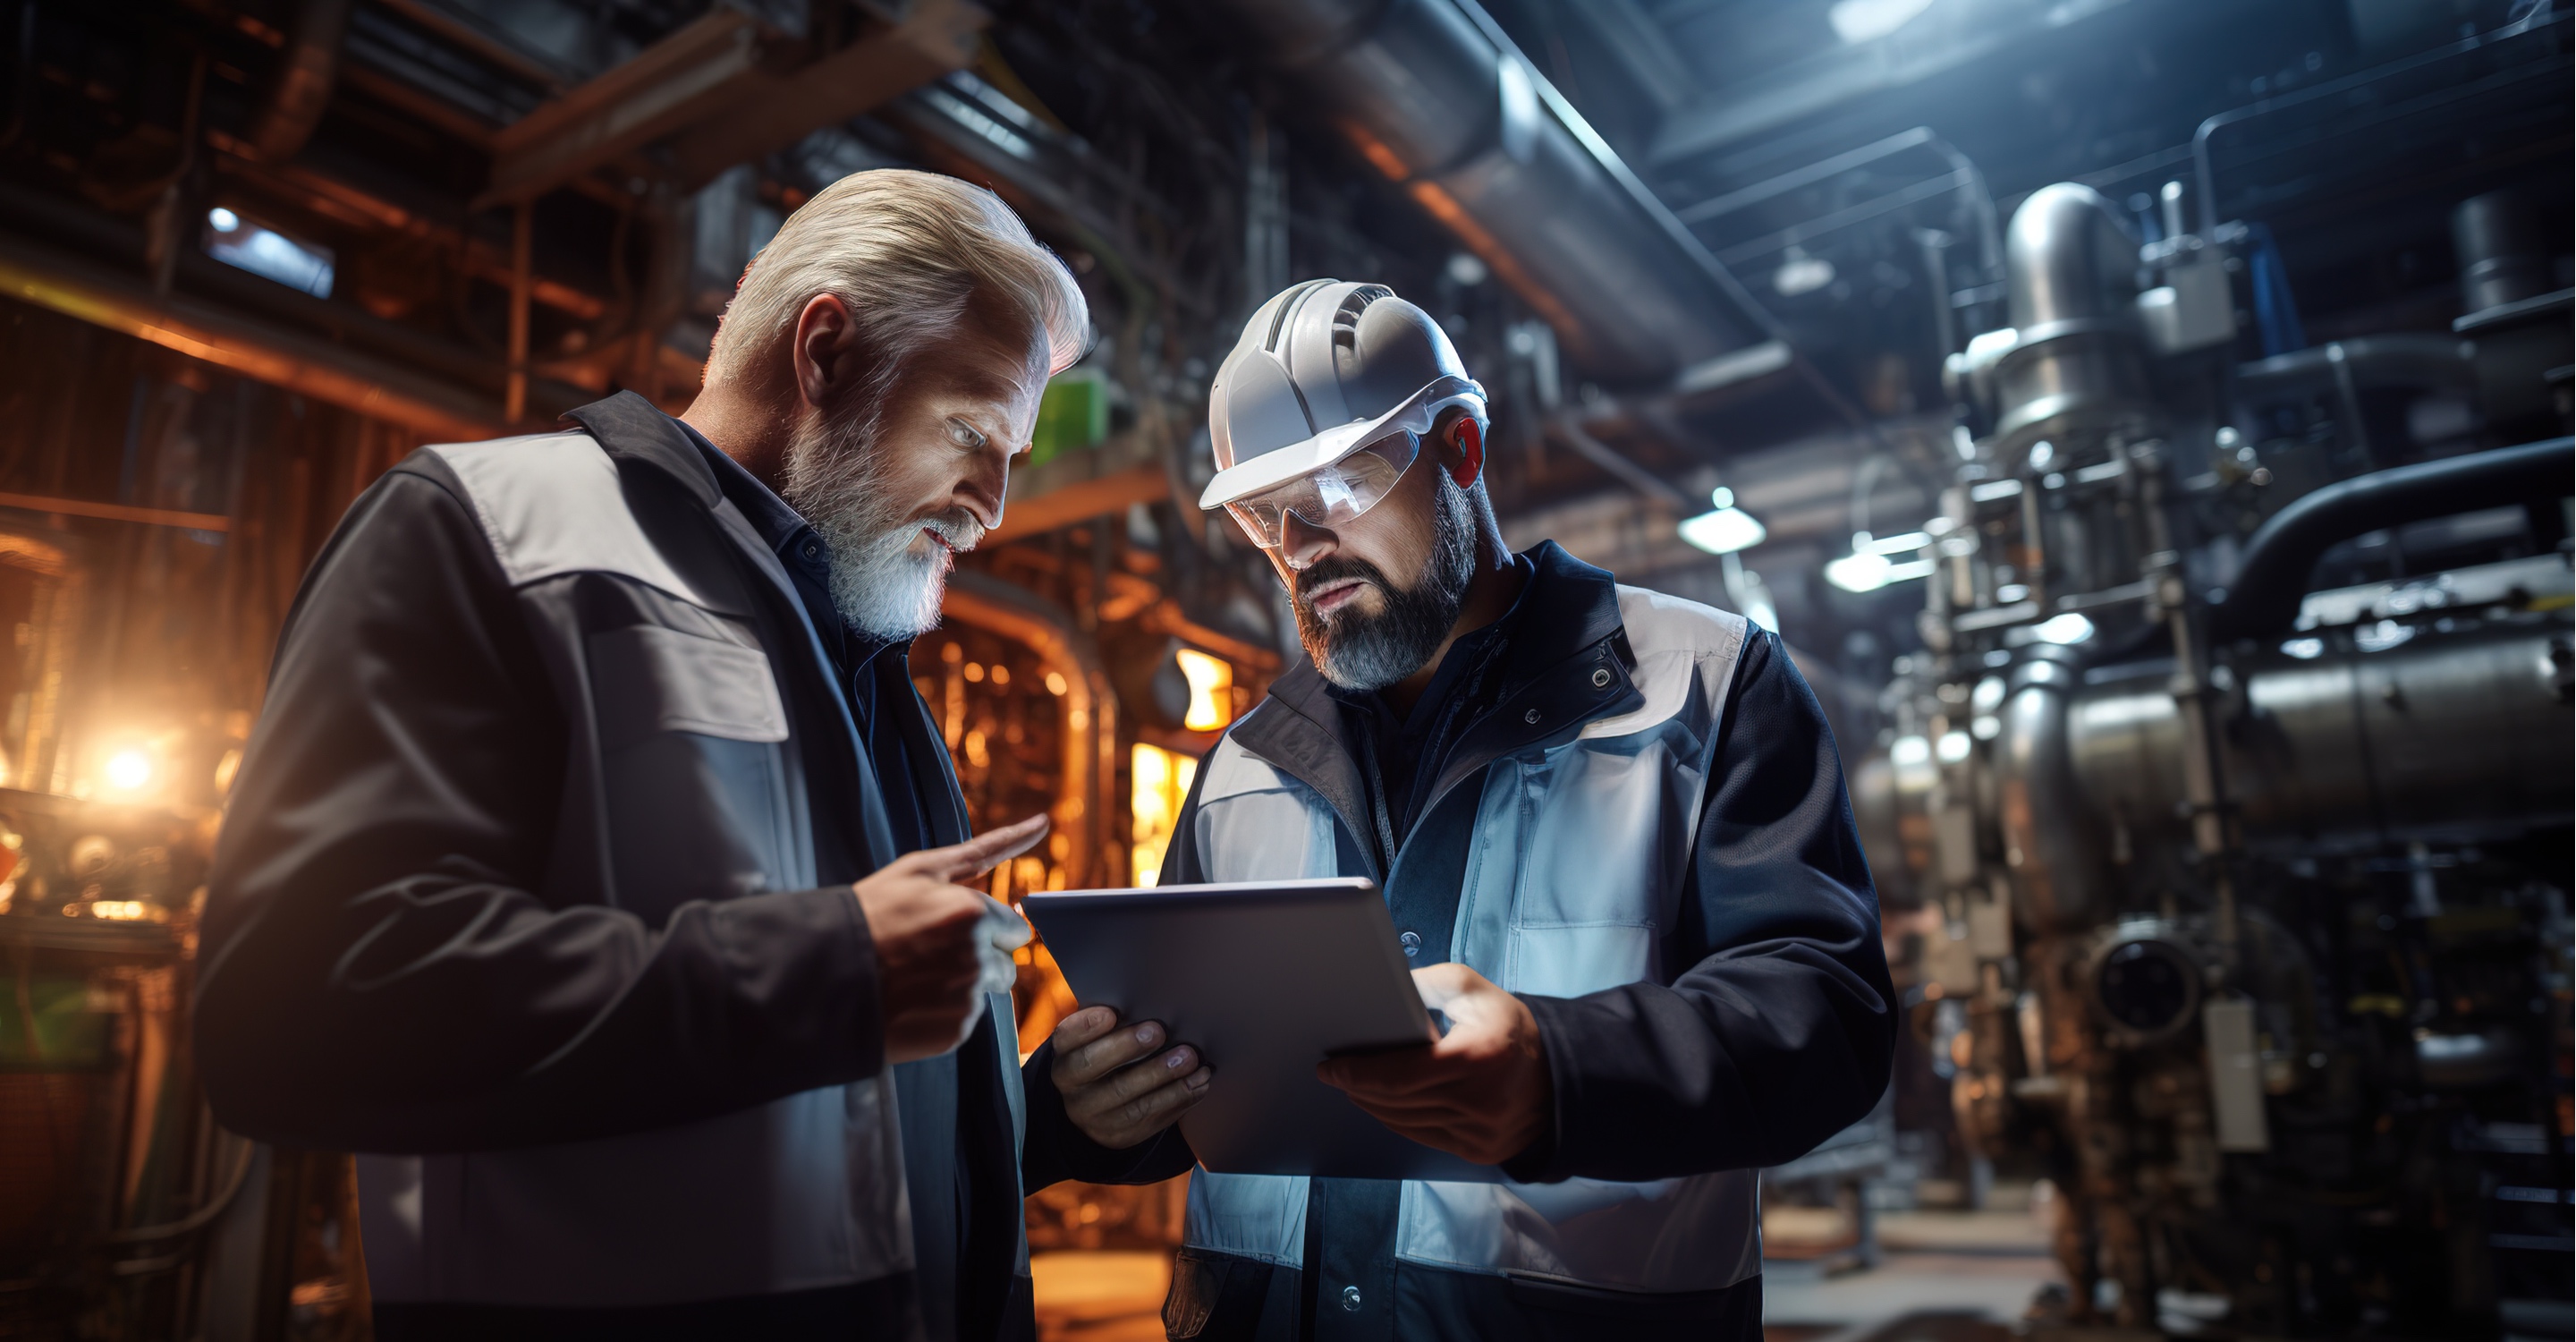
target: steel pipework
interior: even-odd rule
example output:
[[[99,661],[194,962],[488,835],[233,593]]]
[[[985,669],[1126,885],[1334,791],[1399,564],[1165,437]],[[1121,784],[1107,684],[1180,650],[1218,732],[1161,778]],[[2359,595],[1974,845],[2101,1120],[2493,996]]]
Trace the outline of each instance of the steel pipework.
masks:
[[[1547,318],[1580,366],[1606,381],[1653,383],[1766,338],[1761,318],[1732,279],[1469,0],[1222,0],[1225,9],[1343,136]]]

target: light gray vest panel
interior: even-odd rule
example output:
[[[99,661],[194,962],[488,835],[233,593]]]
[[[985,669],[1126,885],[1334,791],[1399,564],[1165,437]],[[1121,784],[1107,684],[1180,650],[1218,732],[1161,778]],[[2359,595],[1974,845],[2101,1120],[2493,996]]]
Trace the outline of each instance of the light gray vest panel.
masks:
[[[1658,949],[1676,921],[1721,713],[1748,627],[1740,617],[1640,589],[1620,587],[1618,597],[1644,703],[1631,712],[1587,724],[1573,740],[1498,759],[1486,772],[1453,937],[1452,956],[1510,991],[1569,997],[1669,976]],[[1401,1193],[1396,1250],[1402,1260],[1475,1273],[1528,1273],[1631,1291],[1676,1292],[1729,1287],[1759,1272],[1757,1176],[1750,1170],[1638,1183],[1577,1179],[1547,1185],[1405,1182]],[[1197,837],[1212,881],[1335,875],[1332,808],[1304,785],[1228,741],[1212,754],[1200,799]],[[1295,1267],[1301,1259],[1307,1189],[1302,1178],[1201,1173],[1192,1178],[1185,1235],[1190,1245]]]
[[[380,1300],[590,1307],[648,1305],[846,1285],[912,1269],[913,1247],[893,1086],[889,1076],[788,1096],[765,1105],[677,1127],[549,1147],[459,1155],[358,1157],[362,1223],[372,1293]],[[624,504],[615,464],[588,435],[556,434],[431,449],[455,472],[503,570],[518,589],[572,573],[613,574],[699,606],[707,604],[655,548]],[[690,743],[729,758],[786,741],[786,719],[763,653],[669,629],[632,628],[589,638],[585,655],[607,750],[681,769]],[[770,856],[767,889],[812,883],[810,854],[780,852],[777,836],[749,834],[736,848]],[[693,782],[739,803],[746,818],[775,810],[764,777]]]

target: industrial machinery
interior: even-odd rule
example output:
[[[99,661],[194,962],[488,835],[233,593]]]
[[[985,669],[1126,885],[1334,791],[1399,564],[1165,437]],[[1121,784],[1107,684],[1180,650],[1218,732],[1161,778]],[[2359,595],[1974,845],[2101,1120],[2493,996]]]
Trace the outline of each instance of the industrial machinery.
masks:
[[[1922,988],[1952,1014],[1953,1106],[1965,1140],[1988,1154],[2040,1150],[2065,1199],[2055,1247],[2072,1287],[2065,1320],[2213,1336],[2565,1334],[2569,1279],[2569,858],[2576,758],[2569,606],[2568,302],[2531,202],[2500,193],[2456,205],[2464,316],[2450,335],[2373,334],[2240,365],[2239,307],[2266,312],[2261,232],[2217,219],[2205,176],[2168,183],[2144,243],[2127,212],[2081,184],[2031,193],[2005,230],[2009,327],[1973,338],[1947,369],[1963,420],[1936,516],[1867,552],[1926,578],[1920,652],[1897,660],[1876,752],[1853,760],[1856,800],[1883,886],[1911,882],[1946,915],[1927,952]],[[2372,435],[2367,426],[2391,413],[2456,417],[2456,430]]]
[[[204,867],[203,830],[166,811],[0,788],[0,1120],[22,1138],[0,1162],[0,1260],[12,1269],[0,1284],[0,1333],[46,1338],[52,1322],[77,1309],[93,1336],[168,1336],[175,1319],[200,1317],[206,1305],[208,1244],[220,1212],[240,1195],[254,1164],[249,1144],[216,1130],[196,1098],[184,1031],[196,902]]]

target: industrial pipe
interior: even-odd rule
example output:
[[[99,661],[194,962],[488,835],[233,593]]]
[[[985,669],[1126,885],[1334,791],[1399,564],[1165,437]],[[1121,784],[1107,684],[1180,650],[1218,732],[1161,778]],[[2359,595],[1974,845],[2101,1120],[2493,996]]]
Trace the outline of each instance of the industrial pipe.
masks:
[[[2570,492],[2572,439],[2562,437],[2521,446],[2397,467],[2347,479],[2303,495],[2267,520],[2247,543],[2236,580],[2210,610],[2208,627],[2217,639],[2256,638],[2288,631],[2294,622],[2316,561],[2333,544],[2385,527],[2479,509],[2563,498]]]
[[[2034,192],[2012,215],[2006,238],[2009,314],[2014,326],[2013,345],[1999,357],[1995,369],[2000,409],[1996,431],[2003,452],[2012,456],[2040,438],[2118,426],[2146,417],[2149,404],[2143,342],[2134,309],[2138,248],[2108,201],[2086,185],[2059,182]]]
[[[2068,321],[2130,321],[2139,251],[2111,204],[2092,188],[2074,183],[2058,183],[2035,190],[2011,216],[2006,239],[2009,316],[2014,327],[2026,334]]]
[[[1767,338],[1767,322],[1735,282],[1469,0],[1223,0],[1222,5],[1370,163],[1398,184],[1550,322],[1578,364],[1604,380],[1655,383]]]
[[[2236,666],[2244,684],[2242,712],[2223,731],[2229,795],[2249,844],[2380,843],[2405,838],[2476,839],[2564,823],[2576,800],[2576,723],[2560,679],[2570,653],[2564,625],[2501,623],[2445,634],[2424,632],[2396,647],[2369,652],[2339,640],[2305,658],[2277,651]],[[2065,738],[2082,805],[2094,815],[2137,831],[2177,827],[2188,810],[2181,768],[2182,726],[2175,699],[2162,676],[2150,673],[2131,681],[2088,688],[2070,703]]]
[[[352,0],[304,0],[298,7],[276,77],[253,120],[246,138],[263,162],[278,163],[288,160],[301,150],[320,120],[332,94]]]
[[[2399,332],[2354,338],[2302,349],[2241,365],[2237,372],[2239,398],[2256,401],[2290,391],[2330,391],[2336,389],[2339,365],[2360,386],[2394,385],[2451,388],[2473,392],[2478,385],[2474,343],[2455,336]]]
[[[1091,640],[1074,629],[1062,613],[1023,589],[975,570],[961,569],[950,574],[943,599],[943,615],[1025,645],[1064,680],[1060,783],[1052,817],[1055,830],[1068,838],[1065,870],[1069,887],[1105,880],[1115,886],[1124,875],[1108,869],[1103,849],[1109,836],[1117,764],[1116,698],[1104,664]]]
[[[2055,646],[2038,645],[2031,659],[2014,668],[2001,709],[1994,753],[1998,816],[2017,920],[2037,934],[2070,932],[2102,922],[2111,908],[2103,882],[2097,831],[2077,787],[2067,728],[2069,700],[2081,679]]]

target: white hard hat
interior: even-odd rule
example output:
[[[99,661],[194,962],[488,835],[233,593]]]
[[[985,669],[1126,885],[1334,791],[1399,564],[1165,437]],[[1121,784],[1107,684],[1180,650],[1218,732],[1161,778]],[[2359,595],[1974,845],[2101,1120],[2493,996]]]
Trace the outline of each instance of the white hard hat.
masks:
[[[1202,495],[1199,506],[1209,510],[1255,495],[1336,463],[1367,446],[1398,423],[1418,422],[1425,431],[1448,406],[1465,406],[1481,425],[1487,416],[1484,389],[1468,376],[1450,339],[1427,314],[1382,285],[1316,280],[1294,286],[1269,300],[1253,316],[1210,388],[1209,424],[1217,473]]]

